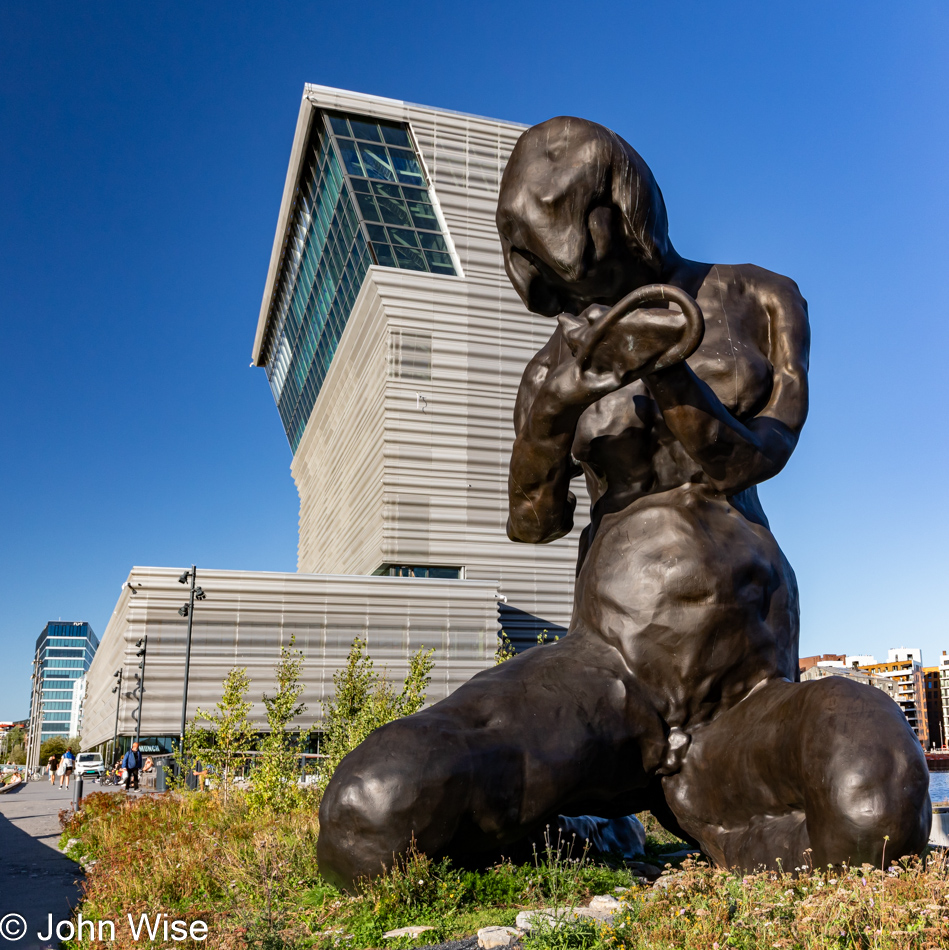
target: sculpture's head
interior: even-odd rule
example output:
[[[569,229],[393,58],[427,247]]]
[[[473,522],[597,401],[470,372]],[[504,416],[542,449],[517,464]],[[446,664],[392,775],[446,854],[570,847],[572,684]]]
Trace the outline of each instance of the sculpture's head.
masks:
[[[648,166],[632,147],[612,131],[591,121],[570,117],[557,117],[526,130],[517,142],[502,177],[496,220],[503,248],[506,270],[515,288],[530,310],[552,316],[564,311],[578,313],[593,303],[612,305],[636,287],[660,280],[664,261],[670,252],[666,211],[661,192]]]

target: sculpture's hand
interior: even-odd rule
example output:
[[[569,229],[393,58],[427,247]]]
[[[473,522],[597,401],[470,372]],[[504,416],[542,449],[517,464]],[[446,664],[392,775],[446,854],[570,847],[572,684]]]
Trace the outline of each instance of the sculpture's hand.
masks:
[[[625,315],[600,332],[600,322],[610,308],[593,304],[578,317],[565,313],[558,316],[562,333],[574,359],[557,367],[566,379],[557,381],[565,390],[574,388],[574,398],[585,405],[654,371],[658,363],[670,364],[668,353],[679,350],[688,330],[685,314],[668,309],[638,308]]]
[[[569,481],[578,471],[570,453],[580,416],[592,403],[638,378],[683,361],[698,346],[705,328],[701,310],[687,293],[669,285],[650,285],[634,291],[610,309],[594,304],[578,316],[560,314],[557,331],[524,373],[515,414],[517,436],[512,453],[509,487],[510,515],[507,532],[512,539],[536,543],[553,540],[570,530],[576,499],[569,490]],[[643,309],[643,303],[671,301],[682,307],[682,312],[665,309]]]
[[[646,375],[684,361],[700,343],[704,330],[704,321],[699,307],[691,297],[681,289],[667,285],[651,285],[637,289],[611,308],[593,304],[577,316],[563,312],[558,317],[561,334],[573,357],[565,359],[546,376],[535,406],[544,415],[563,413],[573,423],[576,409],[582,410],[600,398]],[[678,303],[682,310],[642,307],[645,302],[671,301]]]

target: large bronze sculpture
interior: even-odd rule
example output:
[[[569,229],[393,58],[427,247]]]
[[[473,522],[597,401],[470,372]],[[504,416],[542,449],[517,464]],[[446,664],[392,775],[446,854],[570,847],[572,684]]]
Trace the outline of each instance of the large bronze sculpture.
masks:
[[[681,258],[670,243],[662,194],[642,158],[616,134],[591,122],[562,116],[524,132],[504,172],[497,217],[508,274],[528,309],[558,320],[551,338],[528,364],[518,393],[510,477],[510,538],[544,544],[570,531],[575,503],[569,480],[583,473],[594,505],[581,541],[574,611],[568,636],[480,674],[430,709],[381,728],[342,762],[322,802],[319,859],[322,874],[344,886],[379,872],[411,846],[470,866],[507,853],[557,814],[623,815],[646,809],[721,865],[746,868],[880,861],[922,850],[929,832],[928,772],[920,746],[898,706],[882,692],[838,676],[799,683],[797,583],[759,504],[756,485],[781,471],[796,444],[807,413],[808,320],[805,303],[793,281],[752,265],[707,265]]]

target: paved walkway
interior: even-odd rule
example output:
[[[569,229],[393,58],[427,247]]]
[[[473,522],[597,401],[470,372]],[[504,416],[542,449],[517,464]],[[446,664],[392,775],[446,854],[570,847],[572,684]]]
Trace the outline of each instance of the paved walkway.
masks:
[[[71,806],[72,790],[61,790],[45,781],[32,782],[0,795],[0,950],[36,950],[60,945],[58,940],[40,941],[37,934],[47,934],[50,913],[54,922],[70,919],[73,908],[80,898],[81,866],[57,851],[61,831],[58,818],[60,810]],[[16,940],[10,940],[22,926],[16,918],[9,918],[10,914],[18,915],[26,920],[26,935]],[[84,793],[108,789],[86,783]]]

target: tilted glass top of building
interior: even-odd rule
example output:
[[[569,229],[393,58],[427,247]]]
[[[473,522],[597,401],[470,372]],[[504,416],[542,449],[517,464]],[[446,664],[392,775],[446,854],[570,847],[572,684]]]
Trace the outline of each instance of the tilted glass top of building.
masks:
[[[287,241],[271,304],[272,333],[265,366],[270,384],[291,448],[295,452],[370,264],[453,276],[456,271],[430,192],[423,168],[406,124],[322,111],[312,125],[289,222]]]

